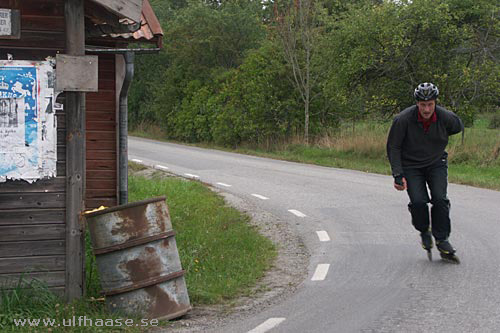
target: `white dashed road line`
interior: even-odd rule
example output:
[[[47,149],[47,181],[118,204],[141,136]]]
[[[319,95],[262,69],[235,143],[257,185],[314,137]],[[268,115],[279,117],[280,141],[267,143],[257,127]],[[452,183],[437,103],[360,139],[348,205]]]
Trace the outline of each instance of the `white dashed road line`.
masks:
[[[266,197],[258,194],[250,194],[253,196],[263,200],[267,200],[270,199]]]
[[[169,168],[165,166],[161,165],[155,165],[155,168],[165,170],[169,170]]]
[[[131,161],[138,163],[142,163],[143,161],[139,159],[131,159]]]
[[[227,184],[219,182],[216,184],[226,187],[231,187],[232,185]]]
[[[291,210],[287,210],[291,213],[299,217],[306,217],[306,215],[299,211],[298,210],[290,209]]]
[[[250,333],[263,333],[268,331],[277,326],[284,321],[285,321],[286,318],[270,318],[260,325],[250,331],[247,332]]]
[[[323,242],[330,241],[330,238],[327,232],[325,231],[316,231],[316,232],[318,236],[320,241]]]
[[[192,178],[201,178],[197,175],[196,175],[188,173],[184,173],[184,175],[185,175]]]
[[[320,281],[325,279],[329,269],[330,265],[331,264],[319,264],[316,269],[311,280],[312,281]]]

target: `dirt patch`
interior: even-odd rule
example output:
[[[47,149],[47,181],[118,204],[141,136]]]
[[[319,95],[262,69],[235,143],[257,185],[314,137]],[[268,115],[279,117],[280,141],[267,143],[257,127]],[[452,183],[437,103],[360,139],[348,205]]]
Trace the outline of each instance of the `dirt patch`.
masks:
[[[281,302],[295,292],[300,283],[305,279],[310,256],[297,231],[293,226],[271,214],[258,208],[235,195],[223,191],[205,184],[212,190],[224,197],[226,203],[251,217],[251,224],[256,226],[261,233],[275,244],[278,254],[272,266],[257,283],[248,297],[241,297],[225,304],[205,306],[194,306],[192,311],[181,318],[170,322],[167,328],[158,329],[154,332],[204,332],[222,327],[230,323],[255,314],[270,306]],[[148,177],[156,176],[173,177],[178,177],[170,173],[149,169],[133,173],[137,175]]]

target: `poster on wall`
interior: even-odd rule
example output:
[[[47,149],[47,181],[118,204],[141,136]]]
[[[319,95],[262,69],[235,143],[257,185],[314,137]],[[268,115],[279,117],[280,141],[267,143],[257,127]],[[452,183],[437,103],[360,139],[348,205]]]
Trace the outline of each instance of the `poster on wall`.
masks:
[[[31,183],[39,179],[56,176],[57,149],[57,131],[55,114],[53,106],[55,101],[54,86],[54,70],[50,61],[6,61],[0,60],[0,182],[4,182],[8,179],[15,180],[24,180]]]

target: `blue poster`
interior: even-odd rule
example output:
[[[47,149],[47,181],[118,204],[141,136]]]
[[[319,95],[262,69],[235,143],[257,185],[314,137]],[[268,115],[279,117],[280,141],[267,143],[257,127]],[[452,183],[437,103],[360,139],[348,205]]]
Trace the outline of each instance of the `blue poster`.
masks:
[[[52,111],[51,104],[53,100],[53,87],[50,87],[53,68],[48,64],[24,61],[0,61],[0,182],[10,179],[23,179],[31,182],[38,179],[55,174],[55,170],[46,170],[48,164],[51,169],[55,168],[55,163],[46,163],[43,158],[56,159],[52,154],[47,155],[47,149],[54,153],[56,141],[53,136],[56,132],[54,115],[45,113],[45,109]],[[47,135],[50,129],[52,135]],[[48,143],[43,141],[50,141],[50,149]]]

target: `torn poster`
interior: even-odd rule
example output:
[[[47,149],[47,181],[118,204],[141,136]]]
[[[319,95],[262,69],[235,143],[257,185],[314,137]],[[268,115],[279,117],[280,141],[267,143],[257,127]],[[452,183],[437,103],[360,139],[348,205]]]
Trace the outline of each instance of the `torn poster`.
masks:
[[[32,61],[0,61],[0,182],[4,182],[8,179],[17,180],[25,180],[31,183],[39,179],[56,176],[57,149],[57,131],[55,114],[53,107],[55,97],[54,92],[54,69],[49,61],[36,62]]]

